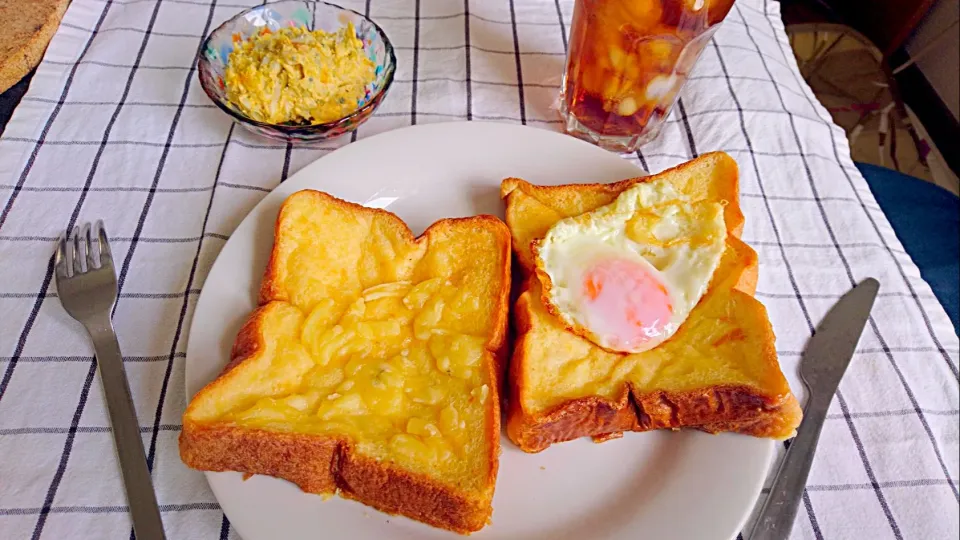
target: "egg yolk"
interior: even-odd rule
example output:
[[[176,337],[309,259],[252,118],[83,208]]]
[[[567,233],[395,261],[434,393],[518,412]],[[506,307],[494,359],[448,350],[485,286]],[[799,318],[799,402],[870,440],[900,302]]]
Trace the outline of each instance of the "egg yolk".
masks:
[[[669,292],[653,267],[626,259],[614,258],[597,261],[587,268],[583,275],[581,294],[588,328],[595,332],[609,337],[611,346],[618,349],[633,349],[662,336],[673,315],[673,307]]]

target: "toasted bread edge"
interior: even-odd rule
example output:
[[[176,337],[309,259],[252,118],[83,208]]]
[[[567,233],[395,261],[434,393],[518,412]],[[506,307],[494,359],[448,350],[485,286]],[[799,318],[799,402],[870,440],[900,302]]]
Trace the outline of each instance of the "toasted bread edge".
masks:
[[[292,194],[283,202],[274,225],[274,245],[263,275],[258,301],[261,306],[275,300],[288,301],[289,297],[282,287],[278,257],[283,244],[278,241],[283,224],[286,210],[300,197],[315,197],[326,203],[360,214],[384,218],[396,228],[405,239],[414,244],[429,243],[431,234],[444,228],[473,226],[490,229],[495,235],[500,249],[500,255],[504,263],[502,267],[504,288],[501,292],[495,314],[497,318],[494,322],[495,333],[491,337],[487,345],[488,350],[495,351],[505,344],[507,337],[507,327],[509,320],[509,292],[511,284],[512,237],[506,224],[494,215],[481,214],[468,217],[440,219],[432,224],[418,236],[414,235],[405,222],[395,214],[384,209],[367,207],[335,197],[327,193],[315,190],[305,189]]]
[[[612,400],[599,396],[588,396],[565,401],[544,412],[527,412],[518,396],[523,386],[523,363],[527,357],[526,343],[532,326],[530,302],[538,300],[527,290],[520,297],[514,310],[518,336],[509,368],[507,434],[524,452],[540,452],[552,444],[587,436],[599,441],[608,440],[625,431],[647,431],[657,429],[693,428],[712,433],[727,431],[780,440],[792,438],[803,414],[792,392],[766,395],[746,385],[717,386],[677,392],[660,391],[639,392],[627,382],[617,399]],[[773,348],[773,331],[768,322],[769,345],[762,355],[768,362],[777,363],[776,354]],[[730,293],[749,296],[739,290]]]
[[[476,531],[485,526],[493,509],[487,497],[471,497],[469,493],[455,491],[425,476],[407,471],[359,454],[348,440],[334,437],[272,432],[226,426],[207,426],[185,422],[179,441],[181,459],[192,468],[213,472],[235,471],[272,476],[293,482],[306,492],[323,495],[340,494],[387,513],[403,515],[433,526],[464,534]]]
[[[599,442],[619,437],[624,431],[644,431],[666,428],[693,428],[712,433],[730,431],[761,437],[782,440],[793,436],[802,416],[801,407],[792,392],[774,396],[766,396],[747,386],[722,386],[678,392],[657,391],[639,394],[627,383],[618,399],[609,400],[600,396],[590,396],[566,401],[545,412],[532,413],[525,411],[519,396],[524,384],[522,370],[531,323],[531,294],[527,286],[513,307],[516,340],[508,369],[507,384],[507,434],[524,452],[539,452],[554,443],[590,436]],[[724,152],[713,152],[654,175],[628,179],[608,184],[570,184],[554,186],[539,186],[518,178],[506,178],[501,185],[501,197],[507,205],[506,218],[511,230],[517,261],[529,279],[537,279],[533,248],[534,238],[526,249],[521,247],[523,240],[514,235],[513,221],[516,216],[510,211],[511,199],[518,190],[539,201],[538,194],[589,188],[614,197],[635,184],[686,172],[696,167],[719,166],[728,191],[737,196],[726,199],[725,222],[728,231],[727,247],[740,262],[740,273],[730,285],[732,293],[753,297],[758,280],[758,258],[756,252],[739,238],[744,226],[744,217],[739,204],[739,181],[736,161]],[[775,350],[773,328],[767,321],[769,337],[764,355],[780,371]],[[682,417],[695,413],[697,421],[684,423]],[[724,285],[711,282],[711,287]]]
[[[486,347],[490,355],[486,367],[491,386],[487,411],[490,465],[483,493],[459,492],[429,477],[381,462],[357,452],[353,443],[345,437],[276,432],[216,424],[206,425],[191,418],[195,395],[184,413],[179,445],[181,460],[191,468],[212,472],[233,471],[272,476],[293,482],[306,492],[325,495],[337,493],[387,513],[406,516],[433,526],[464,534],[479,531],[491,520],[493,495],[499,466],[501,422],[500,405],[508,345],[509,297],[511,286],[511,236],[505,224],[494,216],[486,215],[438,220],[416,238],[399,216],[385,210],[367,208],[314,190],[304,190],[327,201],[359,212],[385,216],[404,229],[411,242],[428,242],[431,232],[443,227],[468,226],[489,227],[497,237],[502,263],[502,287],[496,300],[494,331]],[[245,361],[259,355],[265,348],[261,326],[264,315],[274,301],[282,301],[285,297],[277,283],[277,241],[285,209],[290,201],[289,196],[281,208],[275,226],[275,244],[264,275],[259,297],[260,307],[253,311],[237,335],[229,361],[219,376],[204,387],[197,395],[216,385],[225,384],[230,372]]]
[[[739,238],[744,228],[745,218],[739,205],[739,181],[738,166],[735,160],[725,152],[708,152],[693,160],[686,162],[652,175],[634,177],[611,183],[596,183],[549,185],[540,185],[515,177],[505,178],[501,183],[501,198],[506,204],[505,220],[512,235],[516,258],[524,273],[529,275],[534,271],[535,263],[529,242],[515,236],[513,232],[519,228],[514,226],[515,216],[511,211],[511,201],[516,191],[520,191],[540,202],[540,194],[568,192],[578,190],[591,191],[609,196],[611,202],[621,193],[636,184],[686,174],[698,168],[714,166],[723,178],[725,190],[736,196],[726,200],[726,207],[724,211],[724,220],[728,231],[728,235]]]

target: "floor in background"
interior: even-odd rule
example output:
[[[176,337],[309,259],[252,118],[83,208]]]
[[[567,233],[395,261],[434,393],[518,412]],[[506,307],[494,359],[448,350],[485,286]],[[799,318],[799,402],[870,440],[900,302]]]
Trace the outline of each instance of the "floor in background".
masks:
[[[918,119],[906,105],[899,114],[881,64],[882,54],[867,39],[849,27],[837,24],[819,23],[788,24],[787,30],[802,73],[818,98],[830,112],[835,122],[844,128],[850,141],[852,154],[855,161],[884,166],[931,182],[956,194],[960,194],[960,180],[949,167]]]
[[[922,139],[929,141],[930,149],[930,153],[927,157],[927,163],[930,175],[930,178],[925,178],[907,171],[902,171],[910,174],[932,181],[933,183],[950,191],[956,195],[960,195],[960,178],[950,169],[939,150],[933,143],[922,124],[908,107],[907,110],[914,128],[918,131]]]

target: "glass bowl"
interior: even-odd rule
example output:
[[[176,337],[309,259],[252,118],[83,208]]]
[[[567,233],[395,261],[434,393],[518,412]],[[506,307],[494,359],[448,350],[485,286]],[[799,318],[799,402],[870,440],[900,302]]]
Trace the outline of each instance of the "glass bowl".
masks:
[[[382,101],[393,81],[396,68],[396,58],[393,46],[382,29],[368,18],[357,12],[324,2],[304,0],[284,0],[247,9],[220,25],[206,38],[198,63],[198,73],[201,86],[211,100],[238,123],[253,132],[271,139],[287,142],[311,142],[333,138],[354,130],[373,114]],[[257,121],[249,117],[227,99],[224,84],[224,73],[228,59],[236,41],[248,38],[265,27],[274,30],[289,26],[335,32],[352,21],[366,54],[374,62],[376,77],[367,87],[364,97],[360,99],[355,110],[346,116],[337,120],[318,124],[274,124]]]

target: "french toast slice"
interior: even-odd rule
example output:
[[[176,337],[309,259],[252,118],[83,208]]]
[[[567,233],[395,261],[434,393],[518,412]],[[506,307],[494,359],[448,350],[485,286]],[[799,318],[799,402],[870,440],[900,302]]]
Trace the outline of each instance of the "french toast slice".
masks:
[[[662,428],[694,428],[710,432],[731,431],[782,440],[793,436],[803,414],[781,371],[774,346],[775,337],[764,306],[753,297],[757,281],[757,254],[739,238],[745,221],[739,205],[737,163],[725,153],[711,153],[661,173],[610,184],[539,186],[514,178],[504,180],[501,189],[516,256],[525,279],[513,313],[517,336],[508,372],[507,435],[526,452],[539,452],[554,443],[589,436],[599,441],[620,436],[625,431],[643,431]],[[610,352],[569,330],[559,319],[549,313],[542,300],[542,285],[535,272],[535,257],[530,246],[562,218],[577,216],[613,202],[620,193],[639,182],[668,182],[693,202],[703,200],[724,202],[724,223],[727,229],[724,251],[706,292],[674,336],[649,351],[633,354]]]
[[[313,190],[292,194],[283,204],[276,223],[274,248],[261,285],[259,304],[237,336],[230,361],[221,375],[192,398],[184,414],[180,445],[181,458],[189,467],[209,471],[235,471],[284,478],[309,493],[342,495],[379,509],[463,534],[481,529],[489,521],[499,456],[500,412],[499,397],[510,287],[510,236],[507,227],[494,216],[439,220],[417,239],[398,217],[383,210],[365,208]]]

